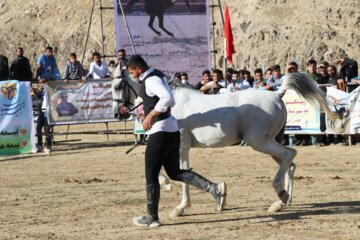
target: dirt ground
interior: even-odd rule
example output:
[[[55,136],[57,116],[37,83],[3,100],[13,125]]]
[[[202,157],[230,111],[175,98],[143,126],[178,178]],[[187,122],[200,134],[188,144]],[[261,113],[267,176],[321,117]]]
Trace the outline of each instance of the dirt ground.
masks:
[[[350,147],[337,146],[319,147],[298,147],[297,166],[292,207],[276,214],[267,214],[266,209],[278,198],[270,185],[278,167],[270,157],[254,151],[248,147],[233,146],[220,149],[193,149],[190,154],[192,168],[214,181],[226,181],[228,186],[227,204],[223,213],[216,213],[214,199],[209,195],[191,187],[192,207],[186,210],[186,215],[173,220],[167,215],[181,200],[180,184],[176,183],[172,192],[162,191],[159,210],[160,219],[163,225],[156,229],[139,228],[133,225],[131,220],[133,216],[145,213],[146,209],[144,169],[144,146],[139,146],[128,155],[124,153],[134,142],[132,135],[125,136],[123,123],[111,123],[110,128],[114,130],[106,141],[106,135],[96,133],[105,129],[104,124],[83,125],[71,126],[70,142],[64,142],[65,135],[55,135],[56,144],[50,157],[43,153],[14,156],[0,157],[0,239],[245,239],[360,239],[360,183],[359,179],[360,165],[358,157],[360,153],[360,144]],[[65,132],[66,126],[55,127],[55,132]],[[80,133],[91,128],[92,134]]]

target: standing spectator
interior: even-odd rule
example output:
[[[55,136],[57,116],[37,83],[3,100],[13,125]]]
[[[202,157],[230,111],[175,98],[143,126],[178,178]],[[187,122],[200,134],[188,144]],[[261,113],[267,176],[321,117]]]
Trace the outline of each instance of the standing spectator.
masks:
[[[38,58],[36,66],[36,79],[40,78],[39,82],[43,83],[47,80],[61,80],[59,69],[58,69],[55,57],[53,55],[53,48],[49,46],[45,48],[45,54],[43,54]]]
[[[197,90],[199,90],[205,85],[209,82],[212,81],[211,76],[211,74],[209,70],[204,70],[202,73],[202,77],[201,81],[200,81],[193,87]]]
[[[254,83],[254,79],[251,75],[251,72],[247,70],[244,70],[244,81],[242,81],[242,85],[245,86],[247,86],[243,89],[252,88]]]
[[[315,60],[311,59],[307,62],[307,75],[318,84],[323,84],[324,82],[324,81],[323,77],[319,74],[317,72],[317,62]]]
[[[329,66],[328,62],[324,61],[322,62],[320,62],[318,66],[318,73],[322,76],[323,80],[324,85],[325,84],[329,82],[330,77],[328,71],[328,66]]]
[[[110,76],[110,72],[109,72],[107,64],[105,61],[101,61],[101,56],[99,52],[94,52],[92,55],[93,61],[90,65],[89,72],[87,75],[87,78],[90,79],[100,79],[105,78]]]
[[[16,50],[16,59],[13,60],[10,67],[10,79],[12,79],[22,81],[31,81],[32,79],[32,73],[30,64],[29,59],[22,55],[24,54],[23,48],[19,47]]]
[[[47,107],[47,102],[45,94],[42,92],[37,91],[36,94],[37,94],[36,98],[40,100],[39,102],[38,111],[38,117],[36,126],[37,136],[37,142],[36,146],[37,148],[37,152],[41,152],[43,151],[48,154],[50,154],[52,149],[52,143],[51,128],[52,126],[48,124],[48,120],[45,114],[46,109],[48,106]],[[42,130],[44,127],[45,137],[46,135],[45,145],[43,145],[43,134]]]
[[[77,57],[76,53],[70,53],[70,58],[66,65],[65,72],[65,77],[64,75],[65,82],[69,80],[81,80],[84,75],[84,71],[83,67],[79,61],[77,61]]]
[[[337,70],[335,65],[329,65],[327,69],[329,75],[329,79],[328,83],[331,84],[336,85],[338,90],[346,91],[346,84],[344,80],[343,79],[339,79],[339,77],[337,73]]]
[[[347,85],[347,90],[348,92],[352,92],[357,86],[358,85],[347,84],[350,83],[352,79],[358,76],[358,65],[356,61],[352,59],[346,58],[342,58],[337,60],[336,59],[335,63],[340,64],[341,67],[338,74],[339,79],[342,79],[348,86]]]
[[[116,61],[115,67],[119,66],[121,70],[122,69],[127,66],[126,65],[126,64],[128,60],[126,56],[127,56],[126,53],[125,49],[119,49],[118,52],[117,63]]]
[[[8,80],[9,78],[9,73],[8,58],[5,56],[0,54],[0,81],[3,80]]]

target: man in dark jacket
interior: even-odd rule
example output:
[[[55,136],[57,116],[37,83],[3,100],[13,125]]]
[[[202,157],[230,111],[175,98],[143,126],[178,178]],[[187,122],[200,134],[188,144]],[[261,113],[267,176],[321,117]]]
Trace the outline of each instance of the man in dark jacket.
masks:
[[[11,64],[10,69],[10,79],[22,81],[31,81],[32,79],[32,74],[31,67],[29,61],[26,57],[23,56],[24,50],[23,52],[23,48],[19,47],[16,50],[16,57]]]
[[[3,80],[8,80],[9,78],[9,71],[8,62],[8,58],[3,55],[0,54],[0,81]]]

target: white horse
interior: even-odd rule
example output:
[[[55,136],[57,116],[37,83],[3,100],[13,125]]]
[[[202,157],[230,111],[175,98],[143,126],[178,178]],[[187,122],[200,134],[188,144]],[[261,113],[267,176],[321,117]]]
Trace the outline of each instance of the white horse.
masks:
[[[293,89],[300,95],[310,102],[318,102],[331,119],[337,118],[336,114],[329,110],[324,93],[304,73],[294,73],[286,76],[279,92],[255,90],[249,90],[219,95],[206,95],[187,88],[175,87],[173,91],[175,98],[176,104],[171,111],[178,121],[179,129],[181,133],[180,160],[180,168],[189,170],[189,148],[217,148],[232,145],[243,140],[256,151],[268,154],[278,163],[279,169],[273,181],[273,186],[280,200],[273,203],[267,211],[272,212],[280,211],[285,205],[290,206],[292,198],[292,184],[295,168],[293,160],[296,155],[296,150],[285,146],[279,143],[283,136],[287,115],[287,111],[284,103],[281,98],[287,89]],[[189,186],[183,183],[183,194],[181,203],[170,213],[171,217],[183,215],[185,208],[191,206]],[[129,84],[137,85],[135,81],[128,80]],[[121,97],[121,92],[116,92],[117,97]]]

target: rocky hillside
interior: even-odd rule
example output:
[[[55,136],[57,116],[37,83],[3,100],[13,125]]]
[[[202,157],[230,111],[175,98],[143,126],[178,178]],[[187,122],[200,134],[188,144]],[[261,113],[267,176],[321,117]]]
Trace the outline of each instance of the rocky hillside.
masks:
[[[235,68],[245,67],[251,70],[255,67],[264,67],[275,64],[283,66],[288,62],[294,60],[303,65],[309,58],[332,61],[339,57],[346,55],[352,58],[360,60],[360,0],[352,0],[332,1],[326,0],[222,0],[221,4],[228,3],[235,41],[236,53],[234,57]],[[93,0],[87,0],[65,1],[49,0],[25,1],[21,0],[0,0],[0,27],[1,31],[0,42],[0,53],[5,55],[12,59],[17,46],[22,46],[33,65],[36,58],[47,44],[54,46],[56,51],[56,55],[60,67],[64,65],[70,52],[77,52],[81,61]],[[91,26],[88,46],[85,56],[84,66],[88,65],[88,59],[92,51],[96,50],[101,52],[101,36],[99,4],[101,0],[97,0]],[[112,10],[103,10],[103,21],[105,40],[105,51],[107,55],[115,53],[115,36]],[[223,56],[223,31],[219,8],[215,8],[215,21],[217,22],[215,30],[216,47],[219,52],[216,57],[217,67],[222,66]],[[102,0],[103,6],[113,6],[113,0]],[[218,0],[208,0],[213,2],[217,5]]]

